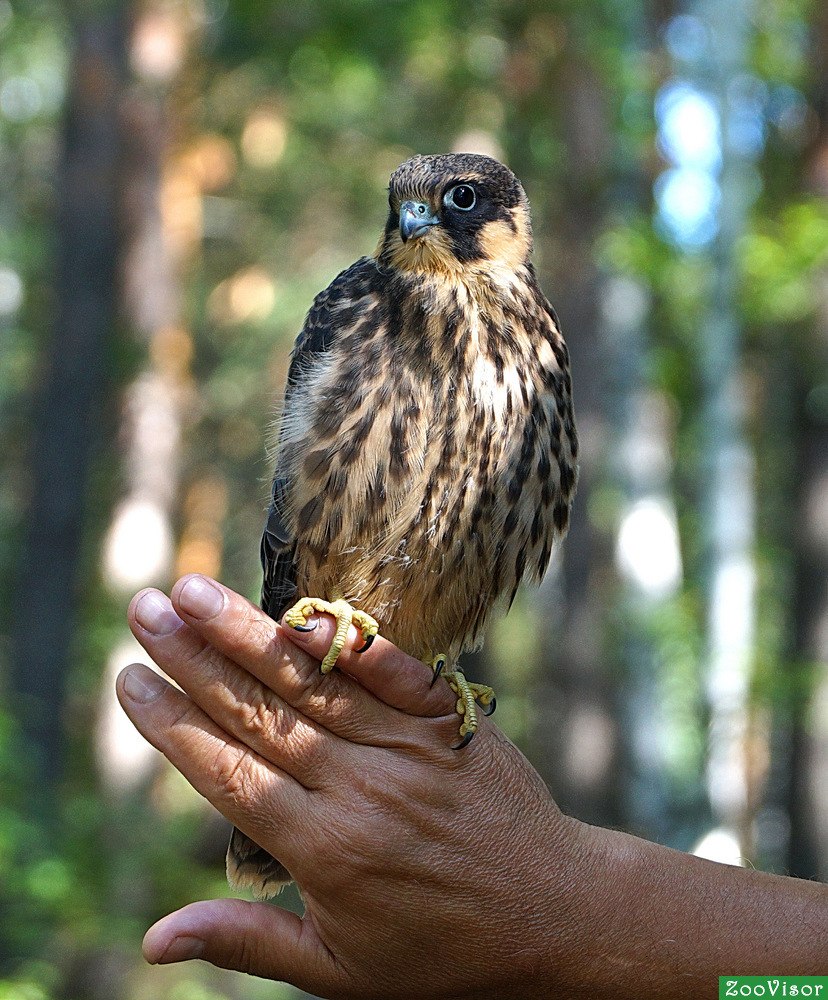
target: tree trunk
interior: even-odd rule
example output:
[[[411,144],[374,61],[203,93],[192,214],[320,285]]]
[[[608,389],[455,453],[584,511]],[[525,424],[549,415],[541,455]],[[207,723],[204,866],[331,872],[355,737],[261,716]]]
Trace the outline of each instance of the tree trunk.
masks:
[[[796,418],[798,434],[796,477],[798,492],[795,545],[795,589],[793,611],[793,712],[790,748],[790,780],[787,805],[791,824],[787,862],[790,874],[806,878],[828,879],[828,795],[825,775],[828,771],[828,601],[828,503],[825,496],[828,479],[828,401],[824,381],[828,351],[828,271],[820,274],[821,300],[812,340],[806,346],[806,355],[798,367],[807,374],[800,381]],[[815,96],[820,128],[808,158],[810,189],[819,197],[828,197],[828,11],[823,4],[815,30],[815,77],[819,88]]]
[[[604,207],[596,196],[603,183],[609,143],[605,94],[594,72],[585,61],[573,54],[560,68],[561,103],[569,169],[565,182],[567,208],[565,218],[545,221],[542,231],[556,232],[566,255],[550,288],[572,356],[575,403],[580,442],[580,479],[559,575],[549,574],[542,590],[539,627],[543,635],[536,760],[561,808],[588,822],[613,826],[620,818],[615,774],[616,734],[609,674],[605,669],[603,609],[611,557],[610,540],[596,529],[589,517],[590,498],[604,460],[603,444],[606,422],[603,352],[599,319],[601,280],[594,258],[594,243],[604,219]]]
[[[19,574],[13,634],[12,696],[18,704],[32,784],[39,792],[31,798],[32,808],[49,829],[55,821],[54,791],[65,766],[65,743],[62,730],[74,626],[83,587],[79,566],[88,497],[90,465],[107,408],[109,351],[116,318],[118,115],[124,64],[124,24],[116,16],[74,25],[71,79],[66,108],[58,197],[55,319],[46,359],[31,441],[31,495]]]

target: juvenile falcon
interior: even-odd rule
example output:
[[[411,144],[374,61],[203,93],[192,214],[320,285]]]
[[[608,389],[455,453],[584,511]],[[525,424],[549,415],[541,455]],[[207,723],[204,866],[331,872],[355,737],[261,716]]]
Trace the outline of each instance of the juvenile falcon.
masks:
[[[264,579],[261,604],[267,613],[301,629],[314,611],[337,617],[337,637],[321,667],[324,672],[333,668],[351,622],[360,628],[366,649],[381,625],[383,636],[440,672],[458,696],[460,749],[470,741],[478,726],[477,704],[487,712],[495,707],[492,689],[468,682],[456,664],[461,653],[479,647],[488,613],[497,604],[510,605],[521,579],[542,577],[555,542],[566,530],[575,487],[577,448],[567,350],[553,309],[540,290],[530,258],[532,239],[528,202],[521,184],[509,169],[489,157],[469,153],[413,157],[390,176],[388,220],[374,256],[360,258],[316,298],[295,345],[288,375],[270,506],[261,545]],[[275,894],[290,877],[284,866],[235,829],[226,857],[229,881],[264,899]]]

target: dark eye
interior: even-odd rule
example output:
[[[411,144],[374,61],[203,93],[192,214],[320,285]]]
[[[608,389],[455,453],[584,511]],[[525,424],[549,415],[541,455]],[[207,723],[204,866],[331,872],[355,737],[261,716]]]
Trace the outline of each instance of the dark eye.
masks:
[[[444,196],[444,204],[448,207],[453,207],[465,211],[471,210],[476,205],[476,194],[474,188],[466,184],[460,184],[450,189]]]

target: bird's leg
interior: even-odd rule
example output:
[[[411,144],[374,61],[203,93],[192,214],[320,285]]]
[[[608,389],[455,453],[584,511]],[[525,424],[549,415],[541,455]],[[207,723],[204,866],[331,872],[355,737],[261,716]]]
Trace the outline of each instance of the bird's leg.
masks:
[[[362,633],[363,645],[357,652],[365,652],[370,646],[379,630],[379,626],[376,620],[366,613],[354,608],[346,601],[341,599],[330,602],[317,598],[307,597],[299,600],[285,615],[285,620],[288,625],[300,631],[307,631],[306,623],[309,616],[316,612],[331,614],[336,620],[337,625],[334,638],[321,664],[321,672],[326,673],[332,670],[345,643],[349,627],[353,622]]]
[[[493,689],[489,686],[468,681],[462,671],[458,668],[445,672],[446,658],[444,654],[438,654],[429,662],[434,672],[433,685],[442,673],[457,697],[456,710],[462,719],[459,731],[461,740],[453,749],[461,749],[468,745],[478,728],[478,714],[477,709],[478,701],[483,710],[483,715],[490,716],[496,708],[496,699]]]
[[[477,703],[484,709],[483,714],[488,717],[494,713],[497,704],[494,690],[490,686],[473,682],[467,682],[474,696]]]

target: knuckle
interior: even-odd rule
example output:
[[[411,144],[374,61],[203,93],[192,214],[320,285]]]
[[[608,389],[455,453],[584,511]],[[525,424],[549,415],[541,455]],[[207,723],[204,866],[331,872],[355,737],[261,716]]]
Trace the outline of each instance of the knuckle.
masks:
[[[239,713],[241,739],[255,748],[260,748],[266,758],[270,758],[272,749],[278,748],[278,757],[288,759],[308,777],[323,773],[328,756],[323,750],[323,737],[317,726],[280,700],[277,696],[260,693],[258,697],[241,701],[236,705]]]
[[[173,740],[182,740],[193,726],[197,724],[202,715],[201,710],[188,698],[184,700],[176,698],[172,716],[169,720],[167,729],[170,736]]]
[[[190,650],[180,655],[179,670],[183,673],[195,672],[199,676],[212,675],[215,671],[218,662],[218,658],[215,648],[206,640],[200,639],[197,644]]]
[[[242,933],[233,944],[230,967],[245,974],[261,974],[257,960],[256,950],[246,933]]]
[[[293,769],[297,769],[306,779],[319,780],[325,775],[330,761],[330,753],[326,750],[324,736],[313,723],[291,711],[284,710],[277,713],[274,717],[270,740],[278,745],[285,758],[290,760]]]
[[[277,735],[279,712],[278,707],[272,705],[266,700],[259,699],[251,702],[242,702],[240,706],[241,722],[244,732],[259,740],[271,740]]]
[[[239,808],[243,810],[249,809],[256,802],[260,788],[253,772],[252,759],[249,749],[239,744],[225,741],[216,753],[211,766],[211,776],[224,798],[232,802]]]
[[[293,713],[274,695],[269,696],[259,689],[254,696],[245,698],[238,703],[242,732],[255,743],[261,745],[270,745],[283,742],[292,736],[296,723]]]
[[[238,624],[239,637],[246,647],[259,651],[267,649],[273,642],[276,635],[276,625],[259,611],[251,606],[246,608],[240,617]]]
[[[330,714],[331,700],[325,696],[329,693],[331,674],[326,675],[315,669],[302,679],[302,684],[296,696],[297,707],[303,711],[307,711],[315,717],[325,717]]]
[[[298,707],[307,711],[316,718],[334,718],[342,716],[350,707],[350,684],[346,677],[337,670],[324,674],[316,667],[303,677],[301,689],[297,694]]]

